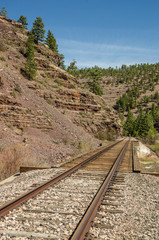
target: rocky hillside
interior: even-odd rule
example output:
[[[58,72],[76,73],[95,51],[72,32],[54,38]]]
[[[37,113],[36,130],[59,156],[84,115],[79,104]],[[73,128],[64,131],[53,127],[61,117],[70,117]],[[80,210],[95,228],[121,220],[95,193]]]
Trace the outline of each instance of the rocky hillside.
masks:
[[[25,55],[28,34],[27,30],[23,29],[21,24],[0,16],[0,159],[1,179],[17,171],[20,165],[43,166],[51,165],[58,161],[62,161],[76,155],[87,152],[99,146],[103,138],[111,138],[121,134],[121,125],[117,112],[107,105],[104,99],[95,95],[87,90],[81,88],[76,78],[66,72],[59,67],[61,59],[59,55],[50,50],[45,44],[39,43],[35,46],[35,57],[37,65],[37,74],[34,80],[30,81],[23,74],[26,60]]]
[[[153,96],[159,91],[159,63],[154,64],[142,64],[129,66],[123,65],[121,68],[117,69],[112,68],[104,69],[96,67],[92,68],[80,69],[78,72],[78,76],[80,79],[81,85],[84,87],[85,84],[91,76],[95,76],[99,79],[101,87],[103,90],[103,94],[102,96],[109,106],[115,108],[119,99],[124,95],[130,92],[132,92],[134,98],[136,98],[136,105],[130,106],[131,110],[137,108],[137,106],[146,107],[150,107],[153,103],[157,103],[157,101],[153,100]],[[122,110],[126,111],[126,108]],[[129,100],[127,103],[130,104]],[[121,108],[122,109],[122,105]]]
[[[80,79],[81,87],[86,87],[91,79],[94,79],[95,83],[99,84],[103,94],[102,96],[107,105],[111,106],[118,111],[120,116],[123,121],[127,119],[128,113],[132,112],[131,113],[136,125],[135,128],[136,133],[140,135],[137,121],[141,118],[145,119],[147,122],[146,118],[151,118],[151,123],[153,120],[154,127],[159,133],[159,63],[154,64],[141,64],[129,66],[124,65],[120,68],[112,69],[114,68],[103,69],[96,66],[92,68],[87,68],[76,71],[75,75]],[[148,130],[150,126],[146,129]],[[130,132],[127,134],[131,134]]]

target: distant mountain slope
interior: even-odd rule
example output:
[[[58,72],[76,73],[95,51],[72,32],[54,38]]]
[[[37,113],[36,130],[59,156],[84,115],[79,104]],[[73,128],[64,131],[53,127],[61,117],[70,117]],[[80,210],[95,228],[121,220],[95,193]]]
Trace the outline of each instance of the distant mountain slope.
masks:
[[[142,110],[147,113],[149,111],[153,117],[154,125],[157,130],[159,129],[159,63],[154,64],[143,64],[128,66],[124,65],[118,69],[108,68],[110,69],[103,69],[96,66],[92,68],[81,69],[76,72],[82,87],[88,87],[88,83],[91,81],[95,81],[99,83],[103,93],[102,97],[107,104],[117,110],[123,118],[127,117],[129,111],[132,111],[136,118]]]
[[[135,95],[138,101],[138,102],[145,97],[153,95],[157,92],[159,91],[159,63],[155,63],[157,64],[142,64],[129,66],[123,65],[121,68],[117,69],[110,68],[106,69],[98,68],[100,67],[88,68],[79,70],[78,74],[80,79],[81,79],[81,83],[84,87],[84,85],[87,81],[88,82],[89,77],[91,79],[92,74],[96,74],[100,80],[100,83],[104,93],[102,97],[108,104],[114,107],[121,96],[131,90],[132,90],[135,98]]]

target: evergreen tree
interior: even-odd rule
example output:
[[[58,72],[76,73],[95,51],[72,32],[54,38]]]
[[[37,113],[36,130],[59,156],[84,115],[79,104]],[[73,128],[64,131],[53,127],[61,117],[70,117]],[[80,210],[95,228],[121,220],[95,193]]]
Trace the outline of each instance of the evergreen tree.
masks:
[[[36,72],[37,68],[36,63],[34,57],[34,38],[32,34],[30,33],[28,37],[27,45],[26,56],[27,60],[26,58],[25,71],[25,73],[30,80],[34,78],[36,76]]]
[[[40,40],[41,42],[44,41],[45,35],[44,37],[45,32],[44,27],[44,23],[42,22],[42,18],[39,17],[38,16],[33,24],[32,33],[34,35],[34,39],[37,44]]]
[[[135,117],[134,117],[132,112],[130,111],[129,110],[126,122],[124,124],[123,129],[124,133],[123,131],[124,135],[130,136],[133,136],[134,128],[135,121]]]
[[[93,79],[95,81],[100,81],[102,78],[102,73],[101,69],[97,66],[94,67],[90,70],[88,76],[91,78],[89,79]]]
[[[96,94],[97,95],[102,96],[103,94],[103,90],[100,86],[100,85],[99,81],[95,80],[88,82],[89,88],[90,86],[90,91]]]
[[[138,131],[138,135],[142,137],[146,137],[149,133],[150,132],[155,134],[155,132],[153,118],[150,112],[149,111],[146,113],[142,111],[141,112],[138,116],[136,120],[136,130]]]
[[[53,35],[51,31],[49,29],[48,31],[46,41],[46,43],[52,51],[58,53],[58,46],[56,42],[56,40]]]
[[[97,95],[102,96],[103,94],[103,90],[100,85],[100,81],[102,78],[102,69],[97,66],[92,67],[94,68],[89,69],[87,76],[88,76],[90,80],[88,81],[88,85],[90,89],[90,91],[96,94]]]
[[[0,15],[6,17],[7,19],[7,12],[5,8],[6,7],[2,7],[2,10],[0,11]]]
[[[66,68],[64,60],[64,55],[63,54],[59,54],[61,58],[59,67],[60,67],[64,70],[66,70]]]
[[[78,68],[77,69],[76,62],[77,64],[76,60],[73,60],[73,62],[71,62],[67,69],[67,72],[73,75],[75,75]]]
[[[17,22],[21,23],[26,30],[27,28],[27,24],[28,26],[27,19],[27,18],[21,15],[18,21]]]

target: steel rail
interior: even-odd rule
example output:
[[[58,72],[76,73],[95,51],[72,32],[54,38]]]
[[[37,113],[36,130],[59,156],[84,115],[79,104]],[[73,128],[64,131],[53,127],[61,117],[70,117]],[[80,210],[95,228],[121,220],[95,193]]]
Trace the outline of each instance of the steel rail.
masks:
[[[82,240],[84,239],[86,234],[89,230],[91,223],[96,215],[97,212],[103,198],[116,171],[117,171],[124,156],[128,146],[130,140],[126,142],[126,143],[119,154],[111,168],[100,187],[90,204],[85,212],[83,216],[79,222],[76,228],[70,237],[69,240]]]
[[[133,140],[131,144],[132,150],[132,172],[134,172],[134,144]]]
[[[19,206],[31,198],[35,197],[35,196],[49,187],[54,184],[61,180],[70,175],[91,161],[95,160],[97,158],[116,145],[123,141],[124,139],[121,140],[116,142],[115,143],[108,146],[92,156],[86,159],[80,163],[71,168],[63,173],[50,180],[36,188],[32,190],[17,198],[5,205],[0,208],[0,217],[4,216],[10,211]]]

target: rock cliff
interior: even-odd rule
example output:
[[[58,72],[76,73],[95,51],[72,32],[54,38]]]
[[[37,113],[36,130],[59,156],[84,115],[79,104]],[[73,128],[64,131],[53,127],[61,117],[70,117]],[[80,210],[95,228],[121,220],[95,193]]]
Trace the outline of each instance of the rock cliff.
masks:
[[[98,147],[101,142],[99,139],[116,137],[121,134],[121,124],[117,114],[113,109],[106,105],[105,101],[100,97],[98,97],[86,90],[81,88],[76,78],[66,72],[59,67],[61,59],[60,55],[56,54],[44,44],[40,43],[35,46],[35,57],[37,65],[37,77],[32,81],[30,81],[22,75],[26,61],[25,54],[28,30],[23,29],[21,24],[13,20],[8,20],[0,15],[0,128],[0,160],[2,163],[1,179],[7,176],[18,170],[19,165],[46,166],[78,154],[86,152]],[[21,148],[20,154],[11,157],[9,162],[5,161],[7,154],[14,152],[14,148],[16,153]],[[12,167],[7,173],[6,170],[12,160]]]

